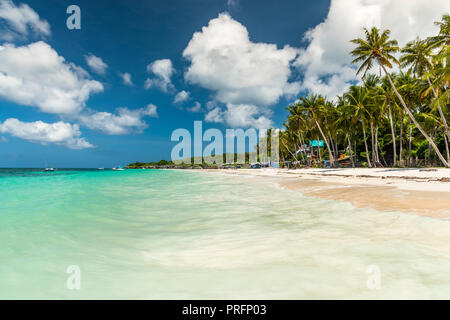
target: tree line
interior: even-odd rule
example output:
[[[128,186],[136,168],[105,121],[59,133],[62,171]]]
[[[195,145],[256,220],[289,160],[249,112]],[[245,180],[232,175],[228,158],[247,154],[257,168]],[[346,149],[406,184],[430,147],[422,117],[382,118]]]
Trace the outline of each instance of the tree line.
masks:
[[[390,30],[364,29],[364,37],[351,40],[354,47],[350,53],[354,59],[351,63],[359,65],[355,75],[362,75],[361,82],[352,86],[343,94],[332,99],[326,98],[318,92],[313,92],[301,97],[287,108],[288,116],[284,124],[285,129],[280,134],[280,155],[282,159],[295,161],[299,163],[312,164],[304,147],[312,140],[324,140],[324,148],[320,157],[326,158],[333,167],[337,159],[343,154],[350,158],[352,166],[363,165],[369,167],[437,165],[450,167],[450,154],[449,150],[450,134],[448,126],[449,112],[449,90],[450,18],[449,14],[444,14],[441,20],[434,23],[440,28],[437,35],[423,39],[417,38],[407,43],[403,48],[399,47],[398,42],[390,37]],[[395,64],[399,71],[391,72]],[[368,72],[374,69],[378,74]]]

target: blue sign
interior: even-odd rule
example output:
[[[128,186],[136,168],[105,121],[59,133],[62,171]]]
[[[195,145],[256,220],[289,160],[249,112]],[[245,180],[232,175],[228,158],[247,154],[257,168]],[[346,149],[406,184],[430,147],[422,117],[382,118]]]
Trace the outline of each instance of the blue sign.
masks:
[[[324,141],[322,140],[313,140],[309,142],[310,146],[315,147],[324,147]]]

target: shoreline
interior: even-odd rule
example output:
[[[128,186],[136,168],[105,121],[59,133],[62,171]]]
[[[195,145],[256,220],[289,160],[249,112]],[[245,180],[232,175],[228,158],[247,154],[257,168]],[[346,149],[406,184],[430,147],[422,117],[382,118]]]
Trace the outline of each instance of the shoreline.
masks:
[[[450,220],[450,169],[407,169],[369,168],[359,169],[347,168],[345,169],[259,169],[205,169],[200,171],[219,174],[244,176],[276,183],[282,188],[301,193],[306,196],[311,196],[329,200],[350,202],[354,207],[375,209],[381,211],[400,211],[443,220]]]

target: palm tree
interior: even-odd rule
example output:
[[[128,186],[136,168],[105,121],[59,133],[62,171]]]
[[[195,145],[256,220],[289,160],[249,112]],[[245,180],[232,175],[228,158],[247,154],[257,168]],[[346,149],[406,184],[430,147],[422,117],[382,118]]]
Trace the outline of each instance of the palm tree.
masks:
[[[387,108],[387,112],[384,112],[388,117],[390,125],[393,145],[393,166],[397,166],[397,156],[396,137],[395,130],[393,122],[392,110],[392,106],[396,106],[396,103],[394,99],[394,94],[390,86],[386,77],[382,79],[382,84],[378,88],[377,96],[381,101],[381,108],[385,111]]]
[[[430,79],[430,73],[433,69],[433,50],[442,43],[442,41],[432,42],[423,41],[418,38],[414,41],[407,43],[406,47],[401,50],[403,54],[400,59],[402,67],[410,67],[409,71],[414,73],[417,77],[422,77],[426,76],[426,80],[434,95],[435,99],[438,99],[438,90],[432,86],[432,83]],[[450,133],[447,122],[440,103],[438,101],[436,105],[444,127],[444,133],[450,141]],[[446,161],[449,161],[448,156]]]
[[[339,115],[336,108],[336,104],[332,101],[327,100],[325,104],[325,110],[324,125],[327,132],[331,148],[332,148],[334,159],[338,158],[338,144],[337,135],[339,128],[335,126],[337,118],[339,117]],[[332,131],[333,132],[336,139],[333,139]]]
[[[326,111],[325,106],[326,102],[324,96],[313,94],[307,96],[300,99],[300,104],[302,108],[309,116],[312,122],[314,122],[322,137],[327,147],[329,152],[330,160],[331,164],[334,165],[334,159],[331,147],[326,136],[323,131],[319,121],[322,118],[326,117]]]
[[[359,86],[351,86],[348,92],[344,96],[347,102],[346,105],[353,108],[353,116],[352,121],[354,124],[360,121],[362,126],[366,155],[367,163],[369,167],[372,167],[372,164],[370,160],[366,134],[366,124],[371,121],[371,115],[368,108],[369,100],[369,96],[366,88]]]
[[[301,150],[302,154],[304,160],[307,159],[307,155],[303,147],[306,143],[305,142],[305,138],[311,130],[311,122],[305,117],[307,116],[302,110],[300,103],[296,103],[291,105],[286,109],[289,113],[287,120],[284,124],[287,130],[292,136],[296,137],[297,142],[295,144],[295,151]]]
[[[355,166],[355,164],[351,142],[352,131],[354,131],[354,125],[357,120],[355,116],[355,106],[347,104],[344,97],[338,97],[337,110],[339,117],[336,118],[335,124],[342,129],[343,129],[346,134],[346,137],[352,165],[353,169]],[[368,164],[370,161],[367,156]]]
[[[442,46],[446,46],[450,45],[450,15],[447,13],[442,16],[441,20],[442,21],[434,22],[435,25],[439,27],[440,30],[438,36],[428,38],[429,42],[434,43],[438,43]]]
[[[378,88],[379,81],[379,77],[373,74],[369,74],[365,79],[364,83],[364,87],[366,90],[368,98],[368,102],[367,106],[371,115],[370,122],[369,121],[370,127],[372,140],[372,160],[375,166],[382,166],[380,159],[378,134],[379,132],[379,120],[384,116],[383,111],[384,111],[376,99],[376,95]]]
[[[450,58],[450,14],[444,14],[441,22],[435,22],[435,25],[439,26],[440,31],[438,36],[428,38],[427,41],[435,45],[435,47],[441,47],[441,50],[435,55],[433,60],[434,64],[434,68],[429,72],[430,77],[434,79],[428,91],[432,90],[435,95],[435,104],[441,105],[445,105],[448,103],[450,96],[448,89],[450,85],[450,64],[449,66]]]
[[[410,110],[415,114],[420,115],[421,111],[420,107],[421,107],[420,93],[422,89],[423,85],[417,78],[412,77],[409,72],[405,73],[401,72],[400,74],[394,76],[393,80],[398,91],[401,95],[406,104],[409,105]],[[400,115],[400,137],[399,142],[400,146],[399,150],[400,162],[403,154],[403,138],[404,140],[403,130],[405,126],[404,113],[403,107],[399,106]],[[397,98],[395,102],[398,106],[399,102]],[[385,81],[389,83],[389,82],[387,76]],[[408,116],[409,124],[411,121]],[[393,98],[396,98],[395,94]]]
[[[433,105],[443,106],[447,105],[450,98],[450,92],[448,89],[450,86],[450,46],[444,46],[446,47],[437,54],[434,58],[434,67],[427,76],[433,79],[432,83],[429,87],[424,93],[424,95],[428,95],[429,92],[432,91],[435,97]]]
[[[440,45],[437,43],[432,43],[416,38],[416,40],[408,42],[405,47],[401,51],[402,55],[399,60],[402,68],[409,67],[410,72],[419,77],[423,77],[427,73],[433,68],[433,49]]]
[[[296,154],[291,151],[289,147],[289,138],[291,138],[290,133],[289,131],[280,131],[279,134],[279,140],[281,141],[282,145],[286,150],[291,155],[294,160],[298,162],[298,160]],[[281,145],[280,148],[281,150]],[[294,152],[296,151],[295,149]],[[281,151],[283,151],[282,149]]]
[[[450,167],[450,165],[444,157],[434,142],[430,137],[423,129],[417,121],[410,109],[406,105],[402,97],[397,90],[389,74],[385,67],[392,68],[392,61],[400,66],[400,62],[392,55],[400,50],[397,40],[389,40],[390,30],[386,29],[380,35],[380,31],[374,26],[370,31],[364,27],[365,39],[360,38],[351,40],[357,47],[350,52],[352,56],[356,57],[351,63],[357,63],[363,61],[357,72],[357,76],[364,69],[363,78],[365,78],[368,71],[373,67],[373,63],[376,62],[383,70],[388,79],[390,84],[404,109],[414,124],[428,141],[442,162],[446,167]]]

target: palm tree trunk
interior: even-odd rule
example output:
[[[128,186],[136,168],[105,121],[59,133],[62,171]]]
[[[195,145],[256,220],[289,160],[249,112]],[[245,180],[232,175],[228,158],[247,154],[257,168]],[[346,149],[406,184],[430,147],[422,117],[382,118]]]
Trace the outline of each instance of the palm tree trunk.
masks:
[[[408,153],[408,165],[411,166],[412,166],[412,131],[413,129],[411,125],[409,128],[409,138]]]
[[[379,144],[378,143],[379,155],[381,154],[381,158],[385,167],[388,167],[388,165],[384,157],[383,153]],[[380,163],[381,163],[381,162],[379,159]],[[382,164],[381,166],[383,166]]]
[[[319,166],[322,162],[322,157],[320,147],[320,142],[319,137],[317,137],[318,147],[319,164]]]
[[[388,105],[389,113],[389,117],[391,129],[393,145],[393,166],[396,167],[397,165],[396,145],[396,140],[394,127],[392,117],[391,106],[389,101]]]
[[[316,119],[315,118],[315,122],[326,144],[328,149],[330,158],[331,166],[334,166],[334,159],[331,148],[330,147],[328,140],[324,134],[322,130],[320,125]],[[320,149],[320,144],[319,147]]]
[[[371,125],[372,145],[372,161],[374,165],[374,167],[378,167],[382,166],[379,159],[378,148],[378,131],[377,126],[375,129],[373,124],[371,121]]]
[[[331,135],[329,131],[328,132],[328,136],[331,147],[331,150],[333,154],[333,157],[336,158],[334,143]]]
[[[299,145],[296,151],[295,149],[296,154],[298,154],[298,150],[300,150],[302,157],[302,159],[306,159],[306,153],[303,149],[304,147],[303,136],[300,130],[298,130],[298,135],[297,133],[299,144]]]
[[[347,136],[348,144],[350,152],[350,156],[352,164],[352,167],[355,168],[355,164],[354,161],[352,148],[351,144],[350,135],[348,134]]]
[[[302,133],[301,135],[301,139],[302,139],[303,146],[305,146],[304,154],[305,156],[304,160],[306,165],[311,166],[311,163],[313,151],[313,149],[311,153],[311,147],[307,145],[304,137]],[[311,155],[312,156],[308,158],[308,150],[305,148],[308,148]]]
[[[298,162],[298,160],[295,154],[292,153],[282,138],[280,136],[280,140],[289,153],[292,155],[294,159]]]
[[[333,151],[334,159],[336,160],[339,156],[337,151],[338,147],[337,149],[337,143],[338,143],[336,139],[335,140],[331,134],[331,138],[333,142]]]
[[[306,149],[306,143],[304,137],[302,133],[300,133],[301,137],[302,145],[302,147],[305,147],[305,149],[302,148],[303,151],[305,164],[309,163],[308,162],[308,157]]]
[[[336,130],[334,138],[335,142],[335,153],[337,159],[339,156],[339,149],[337,135],[337,130]]]
[[[446,137],[445,133],[443,134],[444,140],[446,150],[447,160],[448,158],[450,162],[450,155],[448,142],[447,135]]]
[[[381,163],[380,156],[380,152],[382,157],[383,157],[381,150],[381,147],[379,146],[378,137],[378,132],[379,130],[378,123],[375,128],[375,141],[376,155],[378,164],[382,167],[384,166]],[[385,164],[386,166],[386,163]]]
[[[372,162],[375,168],[376,166],[377,168],[376,157],[376,152],[374,146],[375,143],[374,139],[374,135],[373,124],[374,123],[370,122],[371,136],[371,142],[372,158]]]
[[[448,126],[448,122],[447,124],[446,118],[439,103],[437,105],[440,116],[442,121],[443,121],[445,133],[447,135],[447,139],[450,140],[450,132]],[[432,89],[434,95],[437,100],[438,97],[437,93],[435,89],[435,88],[432,87],[432,84],[429,77],[427,79],[429,85]],[[447,156],[447,161],[450,161],[450,158],[448,157]]]
[[[401,110],[401,117],[400,130],[399,145],[400,143],[399,156],[399,161],[400,165],[403,165],[402,154],[403,156],[403,120],[404,116],[403,114],[403,110]]]
[[[429,142],[428,147],[428,161],[431,166],[431,145]],[[430,136],[433,140],[433,135],[431,135]]]
[[[366,156],[367,162],[369,167],[371,168],[372,166],[369,155],[368,147],[367,143],[366,130],[364,123],[365,122],[362,122],[363,132],[365,148],[366,152]]]
[[[446,160],[443,156],[434,142],[430,137],[424,130],[417,121],[412,113],[406,105],[401,95],[400,95],[384,65],[380,64],[383,69],[395,93],[399,99],[406,112],[414,124],[428,141],[431,145],[441,161],[445,166],[446,167],[450,168],[450,163],[446,161]]]

